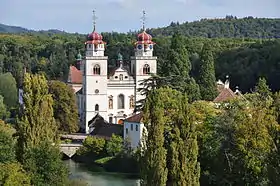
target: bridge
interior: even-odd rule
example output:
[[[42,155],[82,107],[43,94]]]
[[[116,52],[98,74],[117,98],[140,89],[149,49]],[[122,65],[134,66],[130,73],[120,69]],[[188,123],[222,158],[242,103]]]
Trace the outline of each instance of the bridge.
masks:
[[[82,142],[86,139],[87,135],[83,134],[75,133],[77,134],[72,134],[62,135],[61,138],[63,140],[69,140],[72,142],[70,143],[61,143],[60,146],[60,151],[64,154],[69,158],[70,158],[75,155],[78,149],[82,146]]]
[[[74,143],[71,143],[67,144],[60,144],[60,151],[64,154],[69,158],[70,158],[74,155],[75,155],[77,151],[82,145],[83,144]]]

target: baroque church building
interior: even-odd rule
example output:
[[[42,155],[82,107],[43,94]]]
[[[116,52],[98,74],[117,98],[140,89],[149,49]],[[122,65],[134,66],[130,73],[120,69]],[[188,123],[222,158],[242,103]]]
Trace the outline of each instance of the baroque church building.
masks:
[[[157,57],[153,56],[153,48],[155,43],[152,40],[152,36],[145,32],[145,28],[143,25],[143,31],[137,35],[137,40],[134,45],[134,56],[131,57],[128,65],[124,65],[122,55],[118,53],[118,66],[111,71],[109,71],[108,64],[108,57],[103,54],[106,49],[106,43],[104,42],[101,34],[97,33],[94,26],[93,32],[88,35],[85,44],[86,51],[85,53],[85,57],[78,56],[79,63],[78,68],[71,65],[69,75],[68,82],[76,92],[78,99],[78,104],[81,129],[87,133],[91,132],[89,128],[90,121],[96,116],[99,115],[108,123],[123,124],[123,120],[132,116],[134,113],[136,102],[145,98],[137,90],[141,87],[140,83],[143,80],[151,77],[151,74],[157,74]]]

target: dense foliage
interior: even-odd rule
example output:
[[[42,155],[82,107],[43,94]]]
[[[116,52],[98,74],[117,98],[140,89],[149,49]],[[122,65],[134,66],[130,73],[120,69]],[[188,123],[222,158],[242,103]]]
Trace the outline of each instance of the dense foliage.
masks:
[[[9,108],[15,107],[17,103],[18,99],[17,93],[17,89],[16,82],[14,78],[11,73],[7,73],[1,74],[0,72],[0,96],[1,94],[4,98],[4,104]]]
[[[144,123],[147,125],[148,135],[145,141],[145,146],[141,164],[142,164],[141,172],[142,182],[143,185],[180,185],[184,186],[191,185],[199,185],[200,170],[198,161],[197,160],[198,154],[197,135],[194,123],[194,115],[192,112],[186,96],[184,96],[178,91],[167,88],[159,88],[150,92],[144,107]]]
[[[172,22],[168,27],[153,29],[149,30],[152,34],[158,36],[158,35],[167,36],[171,35],[178,31],[187,36],[196,37],[202,37],[215,38],[219,37],[238,38],[246,37],[253,38],[278,38],[280,37],[279,33],[280,29],[280,19],[259,18],[255,18],[251,17],[251,16],[239,19],[234,16],[227,16],[223,19],[201,19],[200,21],[188,22],[181,24]]]
[[[57,126],[60,132],[65,133],[73,133],[78,131],[79,127],[78,109],[75,95],[71,87],[67,86],[68,85],[60,81],[51,81],[49,84],[49,93],[53,95],[52,96],[54,101],[53,105],[54,117],[56,121]]]
[[[30,175],[32,185],[65,185],[67,181],[67,172],[61,159],[61,157],[57,142],[57,137],[58,133],[57,128],[53,114],[53,99],[49,92],[48,83],[43,75],[34,75],[26,73],[24,77],[23,87],[24,93],[23,98],[24,102],[24,106],[22,109],[19,120],[16,125],[18,140],[18,160],[22,163],[23,167]]]
[[[279,77],[279,67],[278,62],[280,58],[280,44],[279,40],[273,38],[279,38],[279,19],[254,19],[250,18],[238,19],[229,16],[225,19],[211,20],[204,20],[197,22],[184,24],[177,26],[172,26],[172,31],[165,29],[158,32],[166,32],[165,34],[153,33],[157,30],[150,30],[156,43],[154,53],[158,58],[158,74],[162,76],[167,76],[171,73],[176,72],[185,73],[187,69],[179,69],[185,65],[189,66],[191,77],[198,81],[200,59],[203,55],[202,50],[204,43],[208,43],[211,45],[213,58],[215,65],[216,79],[224,79],[226,75],[230,75],[231,83],[232,87],[239,86],[243,92],[248,92],[255,84],[259,77],[265,77],[273,91],[280,90],[280,85],[276,82]],[[22,85],[22,79],[25,66],[28,72],[46,74],[48,79],[67,81],[69,66],[74,65],[76,56],[79,52],[84,53],[84,47],[85,35],[61,33],[53,34],[46,32],[37,32],[39,33],[19,34],[0,34],[0,72],[11,72],[15,78],[18,86]],[[114,33],[102,33],[104,39],[107,43],[105,54],[109,56],[109,62],[110,66],[116,65],[117,52],[121,52],[126,63],[133,54],[133,43],[136,39],[135,33],[122,34]],[[188,53],[178,55],[177,45],[171,43],[172,37],[163,37],[160,35],[169,36],[178,32],[182,34],[177,43],[186,48]],[[240,30],[244,34],[234,36],[225,34],[228,33],[227,25],[233,25],[232,28]],[[195,30],[197,28],[207,30],[204,32],[220,32],[215,37],[210,39],[200,32]],[[185,55],[184,61],[192,63],[173,67],[173,61],[175,65],[182,55]],[[193,34],[187,34],[181,31],[180,27],[184,28],[184,25],[188,25],[186,29],[193,29]],[[213,30],[212,25],[219,24]],[[264,33],[259,36],[256,32]],[[231,37],[229,38],[219,38],[217,37]],[[180,52],[185,50],[181,47]],[[207,31],[208,25],[211,29]],[[256,36],[255,39],[248,39]],[[264,39],[268,37],[272,39]],[[194,26],[197,24],[201,26]]]

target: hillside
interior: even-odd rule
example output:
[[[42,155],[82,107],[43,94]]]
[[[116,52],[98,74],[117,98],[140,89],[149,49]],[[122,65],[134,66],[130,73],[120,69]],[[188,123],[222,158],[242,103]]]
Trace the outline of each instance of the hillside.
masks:
[[[69,34],[66,32],[55,29],[43,30],[37,31],[17,26],[11,26],[3,24],[0,23],[0,34],[7,33],[15,34],[24,33],[35,33],[52,34]]]
[[[200,21],[188,22],[181,24],[173,22],[167,27],[158,28],[154,28],[148,29],[148,32],[157,37],[160,36],[169,36],[178,31],[182,33],[183,35],[193,37],[221,38],[241,38],[245,37],[250,38],[280,38],[280,18],[275,19],[269,18],[259,18],[247,17],[238,19],[238,18],[231,16],[227,16],[222,19],[201,19]],[[11,26],[0,24],[0,33],[34,33],[57,34],[66,34],[66,32],[52,29],[45,31],[37,31],[31,30],[24,28],[15,26]],[[135,33],[128,33],[131,34],[137,34]]]
[[[20,27],[16,26],[12,26],[6,25],[0,23],[0,33],[25,33],[32,32],[32,31],[25,28]]]
[[[151,29],[149,31],[152,35],[157,36],[167,36],[171,35],[175,32],[179,31],[186,36],[196,37],[219,38],[240,38],[244,37],[253,38],[280,38],[280,18],[275,19],[265,18],[258,18],[248,17],[239,19],[235,17],[231,16],[227,16],[226,18],[222,19],[203,19],[199,21],[192,22],[188,22],[181,24],[172,22],[169,26],[161,28]]]

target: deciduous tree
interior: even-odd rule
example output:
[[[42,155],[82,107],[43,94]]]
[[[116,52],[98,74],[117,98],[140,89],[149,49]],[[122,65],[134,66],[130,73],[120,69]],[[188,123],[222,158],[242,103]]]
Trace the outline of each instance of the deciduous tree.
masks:
[[[63,133],[73,133],[78,131],[79,127],[78,109],[77,107],[76,98],[74,93],[72,89],[64,83],[60,81],[51,81],[49,84],[49,91],[52,96],[54,101],[53,104],[54,117],[56,121],[59,131]]]
[[[4,98],[4,104],[9,108],[16,106],[18,100],[16,99],[18,98],[17,91],[18,93],[17,88],[15,78],[13,77],[11,73],[3,73],[5,74],[0,74],[0,96],[1,94]]]

